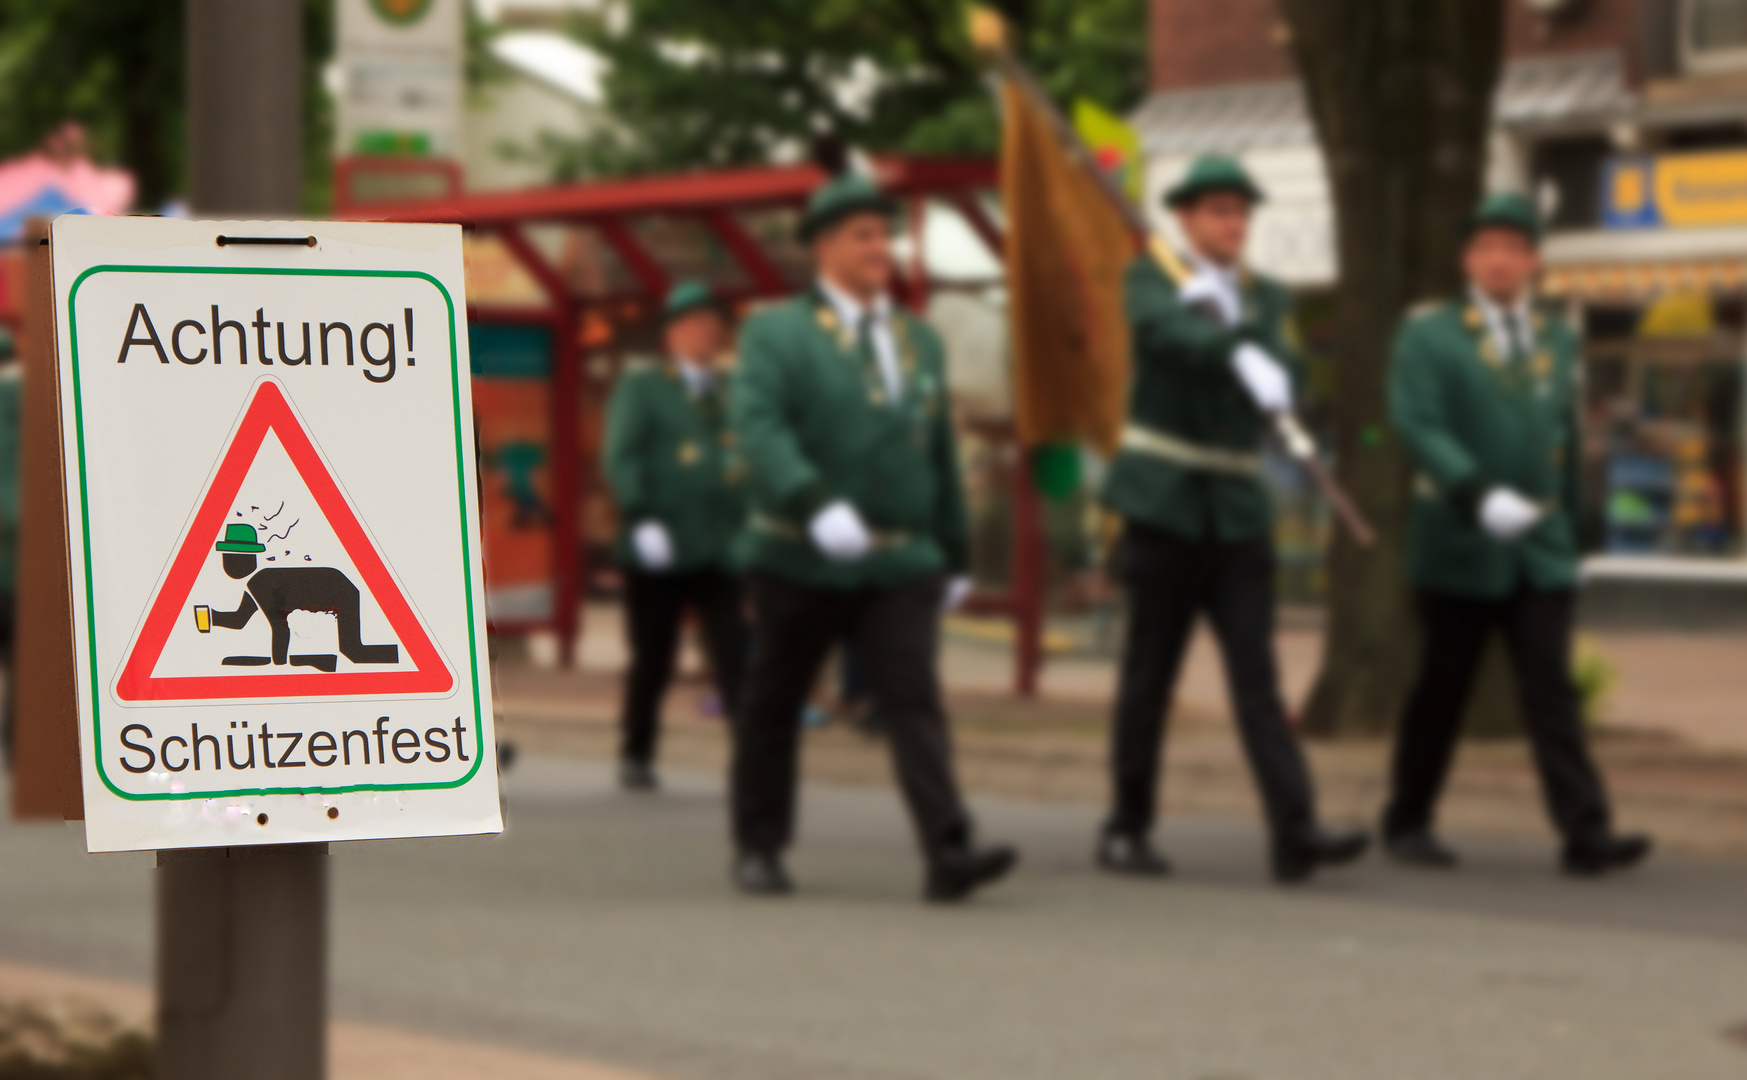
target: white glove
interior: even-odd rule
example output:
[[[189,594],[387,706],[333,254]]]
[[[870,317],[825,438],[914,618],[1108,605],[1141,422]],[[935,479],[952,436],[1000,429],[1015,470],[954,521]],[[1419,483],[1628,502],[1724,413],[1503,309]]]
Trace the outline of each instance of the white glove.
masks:
[[[1254,344],[1244,342],[1233,351],[1231,362],[1235,373],[1260,410],[1265,413],[1279,413],[1292,412],[1294,402],[1291,381],[1282,365],[1265,351]]]
[[[1483,497],[1479,512],[1480,523],[1486,532],[1496,540],[1507,542],[1516,540],[1533,528],[1545,514],[1541,509],[1512,489],[1496,486]]]
[[[942,604],[942,613],[950,613],[957,610],[971,594],[974,588],[972,580],[967,576],[960,575],[950,579],[946,586]]]
[[[670,568],[674,561],[673,547],[669,532],[664,525],[656,521],[645,521],[636,526],[631,535],[632,545],[638,560],[644,569],[659,572]]]
[[[866,556],[872,550],[872,537],[855,508],[847,502],[839,500],[824,507],[811,520],[808,529],[813,541],[827,558],[835,562],[852,563]]]
[[[1198,273],[1183,284],[1178,293],[1179,302],[1188,307],[1210,305],[1217,311],[1228,328],[1236,326],[1240,318],[1239,299],[1231,289],[1209,273]]]

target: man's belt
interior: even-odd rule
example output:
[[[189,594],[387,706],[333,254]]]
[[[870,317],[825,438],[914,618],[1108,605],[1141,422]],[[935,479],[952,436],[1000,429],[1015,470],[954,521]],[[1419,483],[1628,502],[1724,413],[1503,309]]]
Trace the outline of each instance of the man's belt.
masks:
[[[1120,442],[1122,448],[1162,459],[1185,468],[1238,475],[1255,476],[1263,471],[1263,456],[1259,453],[1249,453],[1199,445],[1157,430],[1131,423],[1122,432]]]
[[[758,531],[796,541],[806,541],[810,539],[805,529],[790,521],[754,511],[751,517],[752,528]],[[904,546],[916,539],[915,535],[904,531],[889,531],[869,529],[874,550],[885,550]]]

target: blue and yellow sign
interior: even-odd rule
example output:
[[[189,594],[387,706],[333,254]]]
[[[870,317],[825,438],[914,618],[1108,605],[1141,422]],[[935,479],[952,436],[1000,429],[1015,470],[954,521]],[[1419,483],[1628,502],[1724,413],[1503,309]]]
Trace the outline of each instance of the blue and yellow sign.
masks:
[[[1615,159],[1605,168],[1602,180],[1603,225],[1616,229],[1747,225],[1747,153],[1733,152],[1632,157]]]

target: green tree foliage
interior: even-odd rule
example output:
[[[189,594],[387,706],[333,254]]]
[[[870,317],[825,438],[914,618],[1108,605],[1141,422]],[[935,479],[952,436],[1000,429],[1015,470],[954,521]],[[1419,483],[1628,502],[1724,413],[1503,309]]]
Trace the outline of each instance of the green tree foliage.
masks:
[[[177,0],[0,0],[0,156],[13,156],[31,150],[68,120],[84,127],[92,151],[99,160],[126,165],[136,175],[140,204],[150,207],[182,189],[184,144],[182,3]]]
[[[152,209],[185,191],[186,126],[185,117],[183,0],[0,0],[0,158],[27,153],[69,120],[85,128],[89,150],[97,161],[124,166],[136,175],[139,207]],[[313,214],[324,213],[331,202],[334,107],[322,75],[334,49],[334,0],[302,0],[305,65],[304,174],[305,210]],[[487,79],[491,66],[482,28],[470,22],[468,72],[472,81]]]
[[[614,126],[580,145],[546,147],[560,173],[612,174],[728,166],[797,156],[821,140],[878,152],[991,153],[998,144],[997,110],[966,38],[964,0],[627,0],[603,14],[575,19],[572,32],[611,64],[603,88]],[[1137,103],[1146,89],[1147,0],[996,0],[1015,29],[1016,45],[1059,101],[1083,97],[1122,111]]]

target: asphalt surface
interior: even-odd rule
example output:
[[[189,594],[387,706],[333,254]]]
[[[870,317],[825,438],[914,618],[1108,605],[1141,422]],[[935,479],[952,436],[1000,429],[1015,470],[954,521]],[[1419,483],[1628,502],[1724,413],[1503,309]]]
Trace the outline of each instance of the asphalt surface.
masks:
[[[1412,873],[1373,861],[1287,891],[1266,882],[1260,830],[1241,820],[1172,821],[1160,836],[1179,869],[1170,882],[1112,880],[1088,869],[1092,808],[979,800],[984,834],[1021,841],[1026,861],[1017,877],[966,907],[942,909],[918,903],[920,875],[902,815],[890,791],[815,786],[806,791],[804,835],[791,863],[803,892],[782,901],[745,900],[730,893],[719,781],[674,775],[660,796],[621,796],[600,763],[533,758],[507,776],[508,830],[504,836],[334,846],[333,1007],[336,1015],[444,1036],[576,1056],[678,1080],[953,1080],[1136,1077],[1194,1080],[1344,1080],[1742,1078],[1747,1063],[1747,863],[1663,857],[1639,872],[1600,882],[1567,881],[1553,871],[1553,847],[1456,836],[1467,862],[1457,874]],[[151,855],[84,855],[78,827],[0,825],[0,958],[111,978],[150,979]]]

